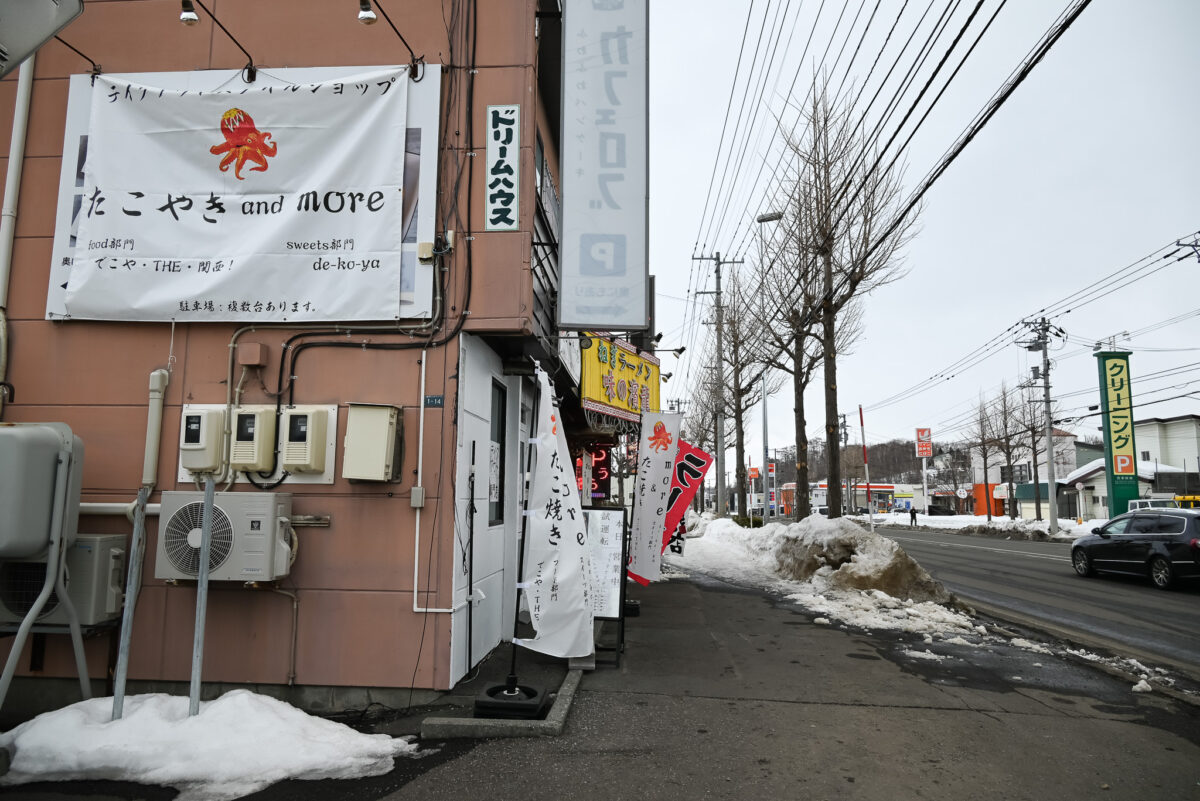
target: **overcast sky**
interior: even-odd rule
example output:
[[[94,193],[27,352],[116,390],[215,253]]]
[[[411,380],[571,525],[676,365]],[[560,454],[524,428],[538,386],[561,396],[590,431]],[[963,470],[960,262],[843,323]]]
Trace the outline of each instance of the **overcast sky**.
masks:
[[[935,442],[962,440],[963,417],[985,396],[1026,379],[1040,357],[1012,344],[998,346],[989,358],[950,379],[927,380],[1040,309],[1200,229],[1200,108],[1195,89],[1200,70],[1200,4],[1190,0],[1095,0],[926,196],[918,234],[906,251],[907,278],[880,289],[867,300],[865,329],[852,354],[839,358],[839,407],[853,423],[851,442],[859,442],[857,405],[865,406],[867,442],[913,437],[915,427],[933,427]],[[694,252],[756,259],[757,242],[744,236],[754,217],[771,209],[765,182],[756,189],[748,178],[778,161],[777,129],[766,113],[788,119],[783,103],[820,2],[754,0],[750,21],[752,43],[767,9],[767,31],[786,5],[784,42],[795,26],[788,62],[771,72],[759,130],[747,142],[743,184],[734,183],[724,225],[705,228],[709,239],[697,245],[713,170],[725,115],[751,0],[652,0],[650,38],[651,270],[657,277],[657,330],[665,333],[660,348],[689,347],[683,361],[663,354],[663,372],[674,372],[663,398],[688,397],[703,376],[698,361],[708,325],[687,326],[687,317],[711,321],[711,295],[698,296],[699,306],[686,303],[690,291],[713,289],[712,262],[692,262]],[[1070,338],[1053,346],[1053,389],[1064,414],[1084,414],[1098,401],[1097,370],[1089,343],[1200,310],[1200,263],[1194,258],[1170,264],[1055,319]],[[1004,9],[906,152],[908,191],[916,186],[1068,5],[1067,0],[1011,0]],[[1200,364],[1200,315],[1116,343],[1131,350],[1137,419],[1200,412],[1200,370],[1154,379],[1149,373]],[[883,0],[850,76],[862,82],[902,1]],[[768,445],[779,448],[794,442],[790,387],[771,397]],[[802,94],[844,3],[828,0],[795,91]],[[851,0],[826,62],[830,65],[856,11],[864,9],[850,43],[852,50],[875,3]],[[823,436],[823,403],[816,385],[807,396],[809,436]],[[761,463],[761,412],[754,410],[748,424],[753,465]],[[928,2],[912,0],[896,31],[909,31]],[[1063,425],[1080,435],[1098,435],[1098,417]],[[920,386],[928,388],[901,403],[880,404],[898,392]],[[974,3],[967,2],[951,24],[956,31]],[[1149,405],[1151,401],[1189,392],[1192,397]],[[737,91],[731,114],[736,118],[744,91]],[[1000,4],[986,0],[980,21]],[[849,54],[831,75],[839,82]],[[738,86],[746,86],[747,53]]]

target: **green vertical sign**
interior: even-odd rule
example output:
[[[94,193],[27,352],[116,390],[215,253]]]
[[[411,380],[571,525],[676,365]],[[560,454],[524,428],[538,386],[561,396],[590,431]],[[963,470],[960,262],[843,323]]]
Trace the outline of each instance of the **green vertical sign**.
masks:
[[[1128,509],[1129,501],[1138,498],[1138,476],[1136,464],[1137,453],[1134,432],[1133,410],[1128,351],[1100,351],[1095,354],[1098,361],[1104,440],[1109,517],[1125,513]]]

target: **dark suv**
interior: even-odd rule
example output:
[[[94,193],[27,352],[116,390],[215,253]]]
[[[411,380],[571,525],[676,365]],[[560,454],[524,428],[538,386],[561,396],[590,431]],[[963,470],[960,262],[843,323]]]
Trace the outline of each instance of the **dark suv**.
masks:
[[[1200,509],[1154,509],[1133,512],[1118,516],[1072,544],[1072,565],[1079,576],[1089,576],[1097,572],[1125,573],[1149,577],[1156,587],[1167,590],[1179,579],[1200,578]]]

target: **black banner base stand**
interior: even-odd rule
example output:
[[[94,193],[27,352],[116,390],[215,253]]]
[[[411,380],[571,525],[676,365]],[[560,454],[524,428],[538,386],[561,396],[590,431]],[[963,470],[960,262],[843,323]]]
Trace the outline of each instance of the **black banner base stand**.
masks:
[[[508,681],[501,683],[495,683],[487,686],[476,696],[474,704],[474,718],[536,719],[543,718],[548,707],[549,697],[541,687]]]

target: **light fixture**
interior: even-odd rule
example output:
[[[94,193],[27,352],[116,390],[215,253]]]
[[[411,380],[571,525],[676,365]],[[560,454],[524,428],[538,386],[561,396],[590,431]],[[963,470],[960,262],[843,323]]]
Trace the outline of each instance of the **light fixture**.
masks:
[[[192,0],[182,0],[181,7],[180,20],[184,25],[193,26],[199,22],[199,18],[195,10]]]
[[[662,382],[666,382],[673,376],[673,372],[661,373]]]
[[[378,18],[376,14],[372,9],[370,0],[359,0],[359,10],[357,19],[361,24],[368,25],[376,24]]]
[[[243,80],[248,83],[253,83],[256,78],[256,70],[252,58],[248,52],[201,0],[181,0],[181,8],[180,21],[187,26],[194,26],[199,20],[194,7],[194,2],[199,4],[206,12],[213,21],[247,57],[248,61],[242,72]]]
[[[424,75],[421,67],[424,63],[424,56],[417,57],[411,47],[396,27],[380,0],[375,0],[375,5],[393,31],[408,51],[410,56],[409,73],[410,80],[418,81]],[[364,19],[362,10],[363,6],[369,7],[367,0],[360,0],[360,9],[359,20],[367,24],[371,24]],[[371,16],[375,17],[372,11]]]

